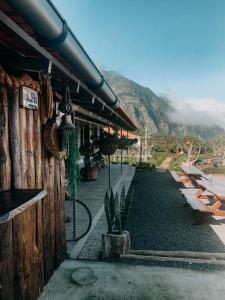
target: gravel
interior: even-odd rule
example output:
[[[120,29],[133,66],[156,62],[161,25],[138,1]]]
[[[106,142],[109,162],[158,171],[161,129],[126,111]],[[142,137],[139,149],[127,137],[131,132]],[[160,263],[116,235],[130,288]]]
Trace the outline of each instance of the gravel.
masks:
[[[132,183],[130,189],[134,189],[134,197],[126,228],[130,232],[131,238],[131,248],[134,249],[164,250],[171,251],[177,250],[203,252],[225,252],[225,245],[212,229],[209,224],[224,226],[224,220],[217,221],[211,217],[207,217],[204,222],[197,225],[194,221],[193,212],[190,207],[184,206],[185,202],[179,191],[179,185],[176,183],[168,172],[150,172],[147,170],[137,170]]]

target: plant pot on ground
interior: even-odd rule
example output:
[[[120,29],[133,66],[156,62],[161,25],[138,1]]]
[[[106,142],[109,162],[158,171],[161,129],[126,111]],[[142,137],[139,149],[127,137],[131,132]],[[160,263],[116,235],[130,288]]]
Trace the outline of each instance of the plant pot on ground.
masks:
[[[84,157],[84,166],[80,171],[81,179],[85,181],[90,181],[95,180],[97,179],[98,171],[98,167],[94,166],[92,166],[91,161],[91,157],[93,156],[95,147],[94,147],[93,143],[89,142],[87,142],[82,146],[81,146],[79,150],[81,155],[85,156]]]
[[[106,193],[105,198],[105,210],[108,226],[108,232],[102,234],[102,260],[111,260],[114,258],[118,258],[121,254],[125,254],[130,252],[130,239],[129,232],[124,230],[125,223],[127,219],[129,211],[133,196],[133,191],[126,198],[125,193],[125,188],[124,185],[121,192],[120,199],[117,192],[115,196],[112,190]]]

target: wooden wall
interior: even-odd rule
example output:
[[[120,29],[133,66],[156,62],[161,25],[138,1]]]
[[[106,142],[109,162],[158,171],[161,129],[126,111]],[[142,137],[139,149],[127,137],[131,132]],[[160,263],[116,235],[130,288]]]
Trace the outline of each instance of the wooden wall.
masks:
[[[0,86],[0,191],[4,191],[12,188],[23,189],[46,188],[48,192],[47,196],[25,210],[8,222],[0,224],[0,300],[18,300],[22,299],[31,300],[36,299],[50,278],[54,271],[65,258],[66,254],[66,249],[64,219],[64,176],[65,170],[64,161],[58,161],[45,150],[42,139],[43,126],[47,119],[46,113],[47,109],[47,103],[46,98],[40,96],[39,110],[34,111],[19,107],[19,89],[14,87],[9,88],[2,84]]]

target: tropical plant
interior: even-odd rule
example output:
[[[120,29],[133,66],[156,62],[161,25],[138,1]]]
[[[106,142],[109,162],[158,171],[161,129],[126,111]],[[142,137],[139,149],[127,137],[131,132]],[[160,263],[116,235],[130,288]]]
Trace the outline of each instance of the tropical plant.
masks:
[[[112,189],[105,194],[105,210],[108,226],[108,233],[111,234],[122,234],[124,229],[125,224],[128,216],[129,211],[133,197],[133,190],[126,198],[125,191],[125,187],[124,185],[121,191],[120,199],[117,192],[114,196]]]
[[[91,157],[93,156],[95,147],[94,148],[94,144],[89,141],[88,141],[83,145],[79,148],[79,150],[80,154],[84,156],[84,159],[85,167],[90,167],[91,165]]]

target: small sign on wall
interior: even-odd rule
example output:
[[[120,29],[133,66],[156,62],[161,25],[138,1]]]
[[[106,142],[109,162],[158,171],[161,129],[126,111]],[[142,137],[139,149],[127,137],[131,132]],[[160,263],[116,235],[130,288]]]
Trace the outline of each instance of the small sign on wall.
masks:
[[[34,110],[38,109],[38,95],[37,91],[34,90],[28,87],[22,86],[20,88],[20,105],[25,108],[28,108]]]

